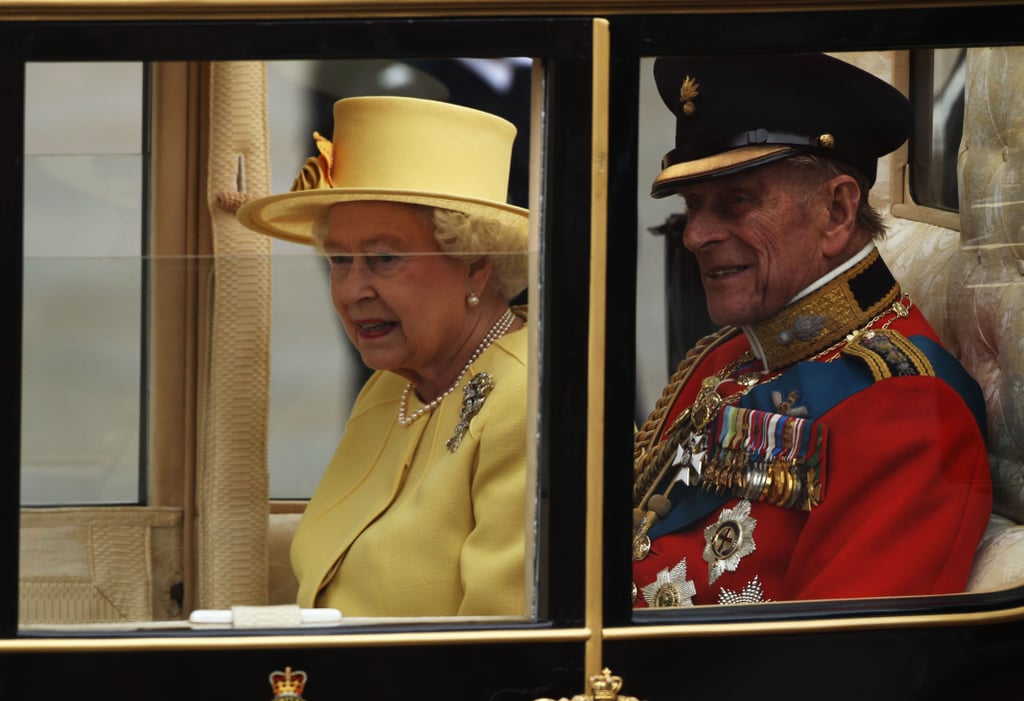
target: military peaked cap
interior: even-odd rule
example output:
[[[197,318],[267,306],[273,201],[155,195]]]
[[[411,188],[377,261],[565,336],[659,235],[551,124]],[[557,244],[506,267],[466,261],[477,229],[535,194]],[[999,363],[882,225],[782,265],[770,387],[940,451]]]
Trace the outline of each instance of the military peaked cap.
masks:
[[[855,66],[824,54],[661,57],[654,64],[654,75],[661,98],[676,117],[675,148],[664,156],[661,172],[652,185],[652,196],[658,198],[673,194],[681,183],[705,180],[735,173],[800,153],[812,153],[849,164],[874,184],[878,158],[898,148],[911,133],[912,113],[909,102],[896,88]]]

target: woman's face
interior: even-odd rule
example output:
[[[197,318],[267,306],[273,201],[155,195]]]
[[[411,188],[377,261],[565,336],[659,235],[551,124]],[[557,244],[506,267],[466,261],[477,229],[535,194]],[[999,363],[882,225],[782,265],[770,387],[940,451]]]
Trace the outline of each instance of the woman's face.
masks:
[[[424,209],[398,203],[368,201],[335,204],[329,209],[324,251],[329,261],[332,300],[350,339],[369,368],[395,372],[417,386],[425,378],[432,382],[451,373],[451,366],[457,365],[468,336],[466,295],[471,291],[468,263],[441,253],[433,235],[433,226]]]

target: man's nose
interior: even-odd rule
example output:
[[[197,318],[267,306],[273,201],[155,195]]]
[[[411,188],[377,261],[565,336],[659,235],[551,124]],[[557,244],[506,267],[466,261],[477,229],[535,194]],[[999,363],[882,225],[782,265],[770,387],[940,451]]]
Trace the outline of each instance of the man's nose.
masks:
[[[692,252],[696,252],[715,239],[715,229],[713,219],[703,212],[692,212],[688,214],[687,221],[682,234],[682,242],[685,248]]]

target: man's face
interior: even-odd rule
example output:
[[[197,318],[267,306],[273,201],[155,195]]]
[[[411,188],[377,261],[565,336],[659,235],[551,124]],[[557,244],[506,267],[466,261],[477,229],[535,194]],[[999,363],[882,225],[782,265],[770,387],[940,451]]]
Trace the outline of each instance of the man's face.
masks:
[[[828,211],[820,190],[794,179],[783,162],[759,167],[739,174],[681,187],[679,193],[686,201],[689,215],[682,242],[697,258],[711,318],[716,324],[740,326],[769,318],[781,309],[800,291],[828,271],[821,247]]]

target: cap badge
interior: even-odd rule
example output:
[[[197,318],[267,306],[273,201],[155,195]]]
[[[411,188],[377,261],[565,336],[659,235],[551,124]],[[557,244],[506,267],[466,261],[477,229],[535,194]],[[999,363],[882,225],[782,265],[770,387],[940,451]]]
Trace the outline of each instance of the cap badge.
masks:
[[[643,595],[650,607],[659,608],[672,608],[693,605],[692,599],[696,594],[696,588],[693,580],[687,580],[686,559],[684,558],[669,571],[667,567],[658,572],[656,581],[647,585],[642,588]]]
[[[817,138],[818,146],[825,149],[831,149],[835,147],[835,138],[832,134],[828,133],[824,133]]]
[[[682,113],[687,116],[691,116],[695,113],[696,109],[693,99],[699,96],[699,92],[700,86],[695,79],[687,75],[684,80],[680,89],[680,101],[683,105],[682,109]]]

